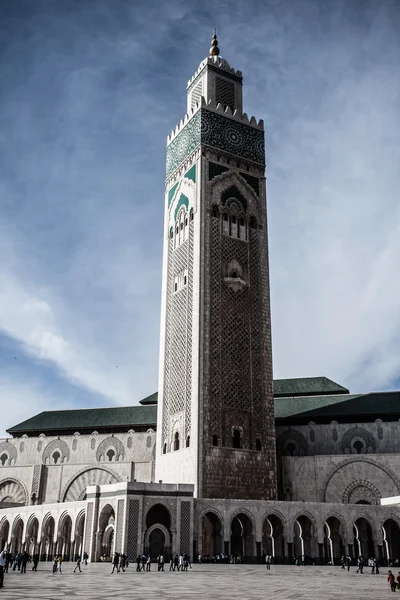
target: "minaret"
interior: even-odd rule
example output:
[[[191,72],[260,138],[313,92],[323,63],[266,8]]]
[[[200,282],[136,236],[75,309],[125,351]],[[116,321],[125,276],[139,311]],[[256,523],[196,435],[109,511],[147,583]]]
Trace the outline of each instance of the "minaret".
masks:
[[[276,495],[275,445],[266,205],[264,134],[263,122],[242,113],[242,73],[232,68],[220,55],[215,31],[208,56],[201,64],[187,85],[187,114],[168,138],[166,180],[157,441],[156,480],[177,483],[194,483],[197,497],[226,498],[274,499]]]

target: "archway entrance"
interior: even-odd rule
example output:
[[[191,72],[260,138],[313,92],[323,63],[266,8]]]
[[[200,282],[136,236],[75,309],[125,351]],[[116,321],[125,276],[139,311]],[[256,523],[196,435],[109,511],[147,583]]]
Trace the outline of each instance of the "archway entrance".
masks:
[[[31,556],[35,555],[38,551],[38,534],[39,526],[38,519],[35,517],[29,521],[27,528],[25,543],[25,549]]]
[[[72,521],[70,515],[65,515],[59,525],[58,537],[57,548],[57,554],[61,555],[64,561],[68,561],[71,560],[71,549]]]
[[[296,520],[294,524],[294,558],[304,564],[311,564],[316,557],[314,537],[313,534],[313,525],[310,519],[306,515],[301,515]]]
[[[55,522],[53,516],[48,516],[44,521],[42,525],[41,551],[41,560],[49,560],[49,561],[53,559],[54,546],[54,542]]]
[[[0,528],[0,553],[6,546],[8,541],[9,531],[9,521],[5,519],[5,520],[2,521]]]
[[[144,538],[144,554],[149,554],[154,560],[160,552],[163,552],[165,561],[169,560],[171,556],[172,537],[171,532],[171,517],[167,508],[161,504],[157,504],[150,508],[146,516],[146,532]]]
[[[222,553],[222,526],[221,521],[215,513],[211,512],[208,512],[202,516],[202,556],[211,557]]]
[[[266,518],[263,524],[262,551],[263,555],[269,555],[274,558],[274,562],[279,563],[283,562],[285,554],[284,547],[284,530],[282,522],[276,515],[272,514]]]
[[[384,522],[382,529],[383,537],[383,549],[384,557],[389,565],[393,565],[397,559],[400,561],[400,528],[396,521],[389,519]]]
[[[341,532],[341,523],[338,518],[332,516],[327,519],[324,525],[324,554],[326,561],[333,565],[340,564],[341,557],[345,555],[345,549]]]
[[[76,560],[78,556],[82,557],[85,550],[83,547],[83,541],[85,521],[85,514],[83,513],[78,516],[76,523],[75,529],[74,552],[74,559]]]
[[[156,557],[160,554],[164,554],[165,542],[165,534],[160,528],[156,527],[150,532],[149,537],[149,553],[152,557]]]
[[[23,529],[24,525],[22,519],[18,518],[16,522],[15,522],[13,526],[12,537],[13,540],[11,546],[11,552],[15,553],[23,551],[23,538],[22,540],[23,533]]]
[[[245,562],[253,557],[254,553],[253,547],[254,543],[253,528],[251,519],[245,513],[240,513],[233,518],[231,525],[231,554],[238,560]]]
[[[107,504],[101,511],[99,519],[99,525],[97,534],[96,553],[96,560],[99,560],[101,556],[105,558],[111,558],[115,549],[114,548],[115,510],[111,505]]]
[[[356,522],[353,527],[354,539],[354,551],[356,556],[363,556],[364,559],[375,557],[374,542],[371,527],[369,523],[365,518],[361,517]]]

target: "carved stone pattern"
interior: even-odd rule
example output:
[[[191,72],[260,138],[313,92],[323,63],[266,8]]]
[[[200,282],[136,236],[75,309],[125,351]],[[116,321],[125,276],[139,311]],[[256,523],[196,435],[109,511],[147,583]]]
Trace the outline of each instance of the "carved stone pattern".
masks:
[[[94,450],[95,448],[96,442],[95,438],[92,438],[91,441],[91,450]]]
[[[46,460],[50,458],[54,451],[59,450],[61,454],[61,462],[69,461],[70,455],[70,450],[67,444],[64,440],[59,439],[55,439],[50,442],[45,448],[43,452],[42,457],[43,464],[45,464]]]
[[[383,430],[382,426],[379,425],[377,428],[377,435],[379,440],[383,440],[384,435],[383,434]]]
[[[357,480],[349,484],[345,490],[343,494],[342,501],[344,503],[351,503],[355,504],[360,501],[365,501],[371,504],[378,505],[380,502],[381,495],[378,489],[372,484],[367,480]]]
[[[139,520],[139,500],[129,500],[128,521],[128,525],[127,548],[127,556],[129,561],[133,562],[136,558],[138,550],[138,542]]]
[[[22,453],[24,452],[24,444],[23,440],[20,444],[19,450],[21,454]]]
[[[105,485],[121,481],[120,476],[114,472],[107,466],[107,468],[98,468],[96,467],[84,469],[80,472],[76,473],[67,483],[63,491],[63,502],[72,502],[83,498],[85,495],[87,487],[93,485]]]
[[[290,428],[280,434],[277,440],[277,447],[278,455],[281,456],[287,455],[286,444],[291,440],[297,443],[299,450],[303,450],[304,455],[308,455],[308,444],[306,439],[304,435],[300,432],[294,429]]]
[[[116,452],[116,460],[119,460],[120,456],[122,461],[125,456],[125,449],[124,445],[122,441],[115,437],[108,437],[101,442],[98,447],[96,453],[96,458],[99,463],[103,455],[104,458],[105,453],[109,447],[113,447]]]
[[[124,523],[124,500],[118,500],[117,507],[117,525],[116,529],[115,548],[116,552],[121,552],[125,549],[122,548],[123,521]]]
[[[41,452],[43,443],[42,442],[40,439],[37,445],[37,451],[40,452]]]
[[[74,439],[72,445],[72,450],[75,451],[76,451],[77,447],[77,439]]]
[[[376,450],[376,443],[372,434],[368,431],[360,427],[356,426],[351,428],[347,431],[345,433],[342,438],[341,445],[343,454],[346,448],[352,450],[352,442],[354,438],[360,438],[364,441],[367,448],[371,447],[374,454]]]
[[[171,333],[172,324],[171,322],[172,300],[173,272],[173,263],[172,259],[173,247],[173,240],[169,239],[168,248],[167,282],[167,291],[165,323],[165,340],[164,363],[164,373],[163,406],[162,431],[162,440],[163,444],[168,437],[169,415],[170,379]],[[161,447],[159,451],[163,451]]]
[[[190,542],[191,538],[190,534],[191,516],[191,503],[188,501],[182,501],[181,504],[180,532],[180,551],[190,556],[191,552],[191,546]]]
[[[28,500],[25,491],[24,487],[21,482],[13,478],[8,478],[0,482],[0,505],[4,498],[8,499],[11,498],[11,501],[18,504],[27,504]]]
[[[9,455],[9,459],[6,464],[11,465],[12,461],[16,462],[17,458],[17,451],[13,444],[12,444],[8,442],[4,442],[0,443],[0,457],[4,451],[5,452]]]
[[[337,464],[335,464],[326,476],[320,487],[319,494],[319,502],[325,502],[325,494],[328,486],[331,479],[335,474],[338,471],[345,466],[357,462],[361,462],[376,466],[384,471],[397,487],[397,490],[400,494],[400,481],[392,470],[388,467],[384,465],[380,462],[364,455],[357,455],[344,460]]]
[[[337,442],[338,440],[338,432],[336,428],[335,427],[332,431],[332,437],[334,442]]]
[[[316,438],[316,434],[314,429],[311,429],[309,433],[310,440],[313,444],[314,443]]]
[[[216,104],[221,103],[224,107],[229,106],[233,111],[235,108],[235,87],[234,83],[225,79],[221,77],[216,77]]]
[[[248,160],[265,165],[265,155],[264,132],[260,130],[220,114],[212,112],[206,109],[200,109],[188,122],[177,135],[167,148],[166,174],[167,178],[172,174],[192,151],[200,144],[211,146]]]
[[[42,469],[42,465],[39,464],[34,466],[31,495],[35,494],[37,499],[39,495],[41,477]]]
[[[149,448],[151,447],[152,443],[152,438],[149,434],[149,436],[147,436],[146,443],[146,447]]]
[[[168,275],[165,330],[164,388],[163,407],[163,441],[169,439],[169,416],[177,412],[185,411],[185,434],[188,435],[190,431],[192,359],[192,316],[193,294],[193,244],[194,226],[192,221],[189,227],[189,239],[174,251],[170,243],[168,258]],[[177,293],[173,293],[173,281],[176,274],[182,272],[186,267],[188,271],[188,284]]]
[[[93,521],[94,505],[91,501],[87,506],[86,527],[85,539],[84,546],[84,550],[89,553],[90,552],[90,548],[92,536]]]
[[[186,388],[185,419],[185,438],[190,435],[191,429],[192,390],[192,344],[193,322],[192,316],[193,312],[193,264],[194,242],[194,222],[191,220],[189,227],[189,249],[188,272],[188,298],[187,309],[188,313],[187,330],[187,338],[186,342],[187,346]]]
[[[132,438],[133,437],[129,436],[127,442],[127,448],[130,449],[132,448]]]

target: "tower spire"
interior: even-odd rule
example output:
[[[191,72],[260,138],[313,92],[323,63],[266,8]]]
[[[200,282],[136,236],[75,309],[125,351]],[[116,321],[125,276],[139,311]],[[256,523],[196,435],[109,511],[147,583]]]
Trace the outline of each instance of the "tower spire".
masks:
[[[218,56],[220,52],[218,45],[217,35],[216,32],[216,28],[214,28],[213,36],[212,38],[210,52],[209,50],[210,56]]]

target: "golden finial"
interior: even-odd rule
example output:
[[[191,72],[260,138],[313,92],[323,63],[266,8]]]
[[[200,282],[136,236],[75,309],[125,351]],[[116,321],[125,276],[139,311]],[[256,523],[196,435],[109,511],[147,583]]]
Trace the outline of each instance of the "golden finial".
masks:
[[[214,31],[212,39],[210,51],[209,50],[210,56],[218,56],[220,52],[218,45],[217,37],[216,33],[216,29],[214,27]]]

